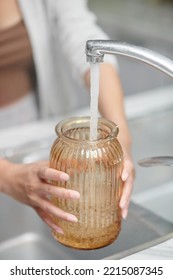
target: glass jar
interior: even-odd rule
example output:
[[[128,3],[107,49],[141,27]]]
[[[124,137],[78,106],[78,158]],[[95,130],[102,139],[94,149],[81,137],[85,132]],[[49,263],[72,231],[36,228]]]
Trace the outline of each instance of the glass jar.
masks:
[[[98,136],[96,141],[90,141],[90,117],[74,117],[62,121],[57,125],[55,129],[58,136],[52,146],[50,154],[50,167],[67,173],[70,177],[69,182],[53,182],[56,186],[79,191],[80,193],[80,200],[68,200],[52,197],[52,202],[58,207],[65,211],[75,215],[78,219],[77,223],[70,222],[55,218],[54,222],[63,229],[64,234],[60,234],[53,230],[53,237],[65,245],[80,249],[93,249],[103,247],[113,242],[118,236],[121,226],[121,211],[119,207],[119,203],[122,191],[122,183],[121,176],[123,164],[123,154],[122,149],[117,139],[118,127],[113,123],[103,118],[98,118]]]

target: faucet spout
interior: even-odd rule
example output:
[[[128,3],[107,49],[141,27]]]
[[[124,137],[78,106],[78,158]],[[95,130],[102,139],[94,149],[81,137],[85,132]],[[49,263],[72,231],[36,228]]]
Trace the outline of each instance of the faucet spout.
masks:
[[[87,61],[94,63],[101,62],[103,62],[105,53],[106,54],[114,54],[126,56],[143,62],[149,65],[150,65],[166,74],[171,77],[173,77],[173,61],[170,59],[158,53],[153,51],[146,48],[141,47],[129,44],[125,42],[121,42],[109,40],[88,40],[86,43],[86,53]]]

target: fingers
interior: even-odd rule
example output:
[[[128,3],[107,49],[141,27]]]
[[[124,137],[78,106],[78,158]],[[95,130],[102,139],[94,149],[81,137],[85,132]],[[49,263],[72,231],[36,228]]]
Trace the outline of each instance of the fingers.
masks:
[[[42,209],[36,207],[35,209],[37,213],[44,222],[52,229],[61,234],[63,234],[63,232],[62,228],[52,222],[52,217],[44,213],[46,212],[42,211]]]
[[[122,174],[122,176],[121,176],[123,181],[126,181],[129,176],[129,175],[133,173],[134,175],[134,167],[132,162],[126,155],[124,158],[124,166]]]
[[[45,213],[52,216],[55,216],[61,219],[71,222],[76,222],[78,221],[77,217],[69,213],[65,212],[51,203],[51,202],[47,200],[42,198],[43,197],[35,197],[33,198],[33,202],[35,206],[35,207],[39,207]]]
[[[42,183],[39,188],[41,191],[49,195],[53,195],[53,196],[65,199],[79,199],[80,195],[78,191],[62,188],[61,188],[57,186],[56,187],[53,185],[46,183]],[[43,179],[50,182],[51,181],[58,181],[65,182],[69,180],[69,176],[68,174],[51,168],[43,167],[38,170],[38,174],[39,178]]]
[[[45,193],[47,195],[51,195],[55,197],[57,197],[63,199],[79,199],[80,197],[80,193],[77,191],[69,189],[67,189],[60,187],[52,185],[46,183],[42,183],[40,186],[40,188],[41,192]]]
[[[69,175],[67,173],[53,169],[54,168],[42,167],[38,170],[38,175],[40,179],[56,181],[68,181],[69,179]]]
[[[124,164],[124,168],[122,174],[122,179],[124,183],[123,186],[123,190],[121,198],[119,205],[122,210],[122,216],[125,220],[128,214],[128,209],[130,201],[130,199],[133,189],[134,175],[134,171],[133,164],[130,159],[125,159]]]
[[[27,192],[29,193],[28,197],[30,200],[30,206],[31,204],[34,208],[36,207],[40,209],[45,213],[50,216],[51,215],[70,222],[77,222],[77,218],[73,215],[64,211],[53,204],[48,198],[49,196],[53,196],[58,198],[69,199],[78,199],[80,196],[79,192],[72,190],[52,185],[48,182],[55,181],[60,181],[64,182],[68,181],[69,177],[67,173],[65,173],[42,165],[38,167],[36,171],[36,175],[39,180],[36,180],[36,183],[30,185],[34,186],[34,187],[30,188],[33,191]],[[51,221],[41,214],[45,221],[49,226],[54,227]],[[36,188],[35,185],[37,186]]]
[[[124,184],[123,187],[123,192],[121,197],[120,204],[119,203],[121,210],[122,208],[122,215],[123,219],[126,219],[128,214],[128,209],[130,201],[130,199],[133,187],[133,179],[131,175]]]
[[[80,195],[77,191],[53,186],[53,185],[47,183],[43,183],[41,184],[39,189],[43,192],[47,194],[52,195],[56,197],[67,199],[79,199]],[[38,174],[39,178],[43,179],[50,182],[51,181],[58,181],[65,182],[69,180],[69,175],[66,173],[50,168],[45,167],[41,167],[38,171]]]

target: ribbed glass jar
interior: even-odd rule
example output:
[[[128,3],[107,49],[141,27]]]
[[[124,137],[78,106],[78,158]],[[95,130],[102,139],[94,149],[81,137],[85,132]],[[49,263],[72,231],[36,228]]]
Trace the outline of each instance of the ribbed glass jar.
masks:
[[[80,193],[80,200],[66,200],[53,197],[52,202],[57,206],[67,212],[74,214],[78,219],[77,223],[68,222],[57,218],[55,221],[64,231],[63,235],[53,231],[53,236],[60,242],[68,246],[80,249],[93,249],[102,247],[112,243],[118,236],[121,226],[121,211],[119,207],[119,203],[122,191],[122,183],[121,176],[123,164],[123,156],[122,149],[117,139],[118,127],[113,123],[103,118],[99,118],[98,123],[98,138],[94,141],[90,141],[90,117],[74,117],[60,122],[55,129],[58,136],[52,146],[50,154],[50,167],[59,170],[66,172],[70,177],[69,182],[52,182],[57,186],[79,191]]]

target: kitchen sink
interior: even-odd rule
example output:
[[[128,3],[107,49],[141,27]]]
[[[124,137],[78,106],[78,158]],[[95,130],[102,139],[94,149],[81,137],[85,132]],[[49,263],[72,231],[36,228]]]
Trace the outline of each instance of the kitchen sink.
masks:
[[[137,252],[141,247],[146,248],[153,242],[159,241],[161,237],[165,236],[173,231],[173,223],[164,219],[160,216],[146,208],[140,206],[138,202],[136,203],[132,202],[130,206],[128,218],[122,222],[122,228],[118,238],[115,242],[110,245],[100,249],[94,250],[78,250],[66,247],[54,240],[51,234],[51,230],[47,227],[37,215],[34,210],[27,206],[19,203],[8,196],[2,195],[0,197],[0,219],[1,223],[0,240],[0,259],[57,259],[61,260],[68,259],[119,259],[130,254]],[[6,152],[6,156],[13,162],[21,162],[28,163],[40,160],[48,159],[51,145],[54,140],[55,136],[52,136],[40,141],[32,142]],[[145,185],[149,184],[148,179],[144,178],[141,170],[140,180],[138,179],[137,184],[145,181]],[[140,157],[144,155],[146,151],[142,150],[143,154],[138,154]]]
[[[173,224],[172,224],[149,211],[131,202],[128,219],[122,223],[122,229],[118,238],[115,242],[110,245],[100,249],[94,250],[79,250],[66,247],[54,240],[49,229],[35,213],[32,209],[15,201],[10,198],[5,196],[0,196],[0,218],[1,224],[0,247],[0,260],[17,259],[56,259],[60,260],[71,259],[100,259],[113,258],[118,259],[122,257],[122,255],[128,256],[128,253],[136,253],[141,245],[147,248],[148,242],[156,241],[158,239],[165,236],[173,231]]]

